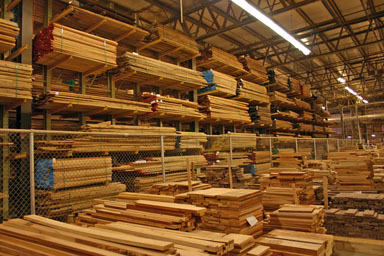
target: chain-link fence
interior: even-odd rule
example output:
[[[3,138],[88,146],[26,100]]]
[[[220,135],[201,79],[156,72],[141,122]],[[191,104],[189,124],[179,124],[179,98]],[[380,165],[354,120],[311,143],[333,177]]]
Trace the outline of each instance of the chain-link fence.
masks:
[[[0,131],[1,145],[1,158],[0,202],[1,220],[18,217],[33,213],[64,221],[75,213],[90,207],[96,201],[110,198],[122,191],[141,192],[151,192],[152,184],[166,182],[186,181],[188,176],[188,165],[193,179],[201,176],[201,167],[212,164],[234,167],[233,176],[235,181],[242,181],[267,172],[273,161],[273,155],[282,152],[309,152],[308,159],[324,159],[326,153],[337,151],[356,145],[357,140],[295,138],[273,137],[258,137],[254,134],[231,134],[206,136],[200,133],[194,134],[190,133],[171,135],[158,135],[111,133],[94,133],[4,129]],[[205,179],[218,177],[204,175]]]

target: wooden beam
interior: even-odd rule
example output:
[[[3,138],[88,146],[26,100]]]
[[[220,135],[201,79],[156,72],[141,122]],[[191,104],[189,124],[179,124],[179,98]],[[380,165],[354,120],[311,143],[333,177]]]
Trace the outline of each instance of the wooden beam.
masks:
[[[59,65],[64,63],[72,59],[74,57],[70,56],[66,56],[58,60],[54,63],[52,65],[48,66],[48,71],[50,71],[54,69],[59,66]]]
[[[191,56],[180,59],[178,59],[179,63],[181,63],[188,60],[195,58],[201,55],[199,52],[198,54],[192,55]]]
[[[112,77],[112,81],[115,82],[122,80],[131,76],[137,73],[135,72],[137,71],[129,71],[131,72],[124,73],[116,77]]]
[[[11,104],[6,106],[5,107],[5,111],[8,111],[13,109],[21,105],[22,104],[26,103],[28,101],[25,99],[21,99],[17,100],[14,100],[16,101]]]
[[[22,0],[13,0],[12,2],[7,5],[6,10],[8,12],[12,11],[21,1]]]
[[[150,47],[161,42],[162,41],[161,37],[160,39],[155,40],[144,45],[139,48],[138,47],[138,51],[140,51]]]
[[[83,75],[84,77],[92,74],[99,71],[99,70],[103,69],[107,67],[107,65],[103,64],[96,66],[93,68],[91,68],[91,69],[84,72],[83,71]]]
[[[181,46],[179,47],[177,47],[173,49],[163,52],[158,56],[160,60],[162,57],[163,57],[176,52],[184,48]]]
[[[137,32],[137,30],[135,29],[128,31],[120,35],[113,39],[114,41],[118,42]]]
[[[28,45],[26,44],[24,45],[23,46],[19,48],[7,57],[6,58],[5,60],[8,61],[10,61],[16,58],[20,55],[26,50],[28,49]]]
[[[101,26],[106,22],[107,22],[107,18],[105,18],[103,19],[91,26],[84,31],[87,33],[89,33],[93,31]]]
[[[49,21],[49,24],[55,23],[56,22],[63,18],[74,11],[74,7],[72,6],[70,6],[62,12],[58,14]]]
[[[153,79],[149,79],[138,83],[139,86],[141,86],[153,83],[154,82],[161,80],[163,80],[163,77],[157,77]]]
[[[71,103],[69,104],[68,104],[64,106],[59,107],[55,109],[48,110],[47,112],[50,114],[56,113],[62,111],[66,110],[72,107],[72,103]]]
[[[84,113],[85,116],[90,116],[101,113],[107,111],[108,111],[109,108],[107,107],[101,107],[99,108],[98,108],[95,110]]]

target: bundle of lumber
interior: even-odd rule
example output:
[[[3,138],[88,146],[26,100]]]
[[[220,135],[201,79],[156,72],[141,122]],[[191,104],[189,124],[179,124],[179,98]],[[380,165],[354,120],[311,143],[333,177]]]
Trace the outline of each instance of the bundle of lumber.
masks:
[[[308,152],[300,152],[295,153],[291,152],[284,152],[284,149],[281,148],[279,153],[272,156],[274,160],[273,159],[274,166],[282,167],[287,168],[295,168],[300,169],[303,162],[311,154]],[[283,171],[282,169],[278,172]]]
[[[293,124],[291,122],[277,119],[274,119],[273,122],[273,124],[272,128],[278,130],[292,130],[293,128]]]
[[[382,232],[384,228],[384,214],[379,214],[373,210],[368,210],[360,211],[357,209],[352,209],[344,210],[333,208],[326,211],[325,226],[327,229],[327,233],[335,235],[339,235],[351,237],[365,238],[369,238],[381,240],[384,240],[384,233]]]
[[[327,154],[328,159],[332,159],[333,160],[330,165],[337,173],[337,184],[339,189],[346,189],[357,190],[372,189],[371,179],[373,175],[372,164],[371,158],[366,156],[359,156],[351,152],[335,152]]]
[[[182,132],[178,131],[177,134],[179,135],[176,140],[176,148],[179,149],[202,149],[204,148],[204,144],[207,143],[208,139],[206,134],[205,133],[193,132]]]
[[[308,99],[312,98],[311,88],[310,86],[301,84],[300,87],[300,91],[301,93],[299,97],[303,99]]]
[[[149,157],[147,158],[141,159],[134,162],[131,162],[127,164],[122,164],[113,168],[113,171],[127,172],[131,172],[139,174],[162,174],[162,161],[161,157]],[[164,157],[164,162],[165,172],[183,171],[187,169],[187,161],[194,164],[195,167],[200,167],[208,163],[203,155],[186,155],[184,156],[168,156]]]
[[[212,123],[242,124],[248,124],[252,122],[248,113],[248,103],[241,102],[229,99],[226,99],[210,95],[206,95],[199,98],[200,103],[202,112],[207,114],[207,118],[205,121]]]
[[[276,112],[271,114],[272,117],[277,119],[291,121],[297,121],[298,117],[299,119],[299,114],[295,112],[291,111],[278,111]]]
[[[367,239],[357,238],[353,238],[341,236],[334,236],[334,240],[335,244],[334,249],[334,255],[337,256],[358,255],[373,256],[381,256],[384,249],[384,245],[381,240]]]
[[[199,227],[202,218],[207,210],[203,207],[199,207],[191,205],[157,201],[145,200],[132,200],[119,199],[119,201],[106,201],[108,200],[99,201],[100,204],[93,205],[92,209],[83,210],[78,216],[76,220],[76,224],[81,225],[93,226],[97,224],[104,224],[118,221],[146,225],[155,227],[186,231],[191,231]]]
[[[57,190],[36,190],[36,211],[39,215],[51,218],[64,217],[75,212],[92,207],[94,199],[110,199],[117,195],[117,194],[126,190],[126,185],[117,182],[112,183],[89,185],[85,187],[75,187],[67,189]]]
[[[137,135],[143,134],[148,135],[164,135],[165,137],[168,135],[172,136],[176,134],[176,129],[173,127],[157,127],[145,126],[123,125],[112,125],[110,121],[105,121],[107,122],[103,122],[96,124],[86,124],[81,127],[83,132],[90,132],[113,133],[119,133]]]
[[[0,60],[0,71],[1,75],[0,86],[0,99],[2,105],[17,105],[26,100],[32,100],[31,88],[32,89],[32,65],[23,64]]]
[[[248,72],[244,69],[242,64],[238,61],[237,57],[233,55],[210,45],[201,50],[201,54],[202,58],[197,61],[197,67],[202,68],[206,70],[212,69],[229,75],[238,76],[248,74]]]
[[[384,194],[367,194],[352,192],[346,192],[344,193],[340,193],[336,195],[331,198],[330,205],[332,208],[336,208],[344,210],[349,209],[353,209],[364,210],[368,209],[370,210],[374,210],[379,213],[384,213]]]
[[[290,90],[289,91],[289,95],[292,96],[300,96],[301,92],[301,88],[300,83],[297,79],[291,78],[289,78],[288,81],[288,85]]]
[[[256,164],[261,163],[265,163],[270,162],[270,152],[268,151],[253,151],[250,156],[250,159],[254,161],[252,162]]]
[[[100,229],[81,227],[49,219],[35,215],[24,216],[24,220],[20,219],[16,219],[10,220],[0,225],[0,236],[1,234],[0,244],[1,250],[14,255],[60,255],[64,256],[75,255],[108,255],[112,256],[125,255],[151,255],[156,256],[179,255],[174,243],[127,234]]]
[[[323,227],[325,215],[324,207],[316,205],[304,205],[284,204],[279,209],[269,213],[269,218],[264,223],[264,231],[270,231],[274,229],[294,230],[299,231],[303,231],[324,234],[326,230]]]
[[[274,255],[288,255],[297,256],[301,255],[322,256],[331,256],[333,251],[334,243],[334,239],[333,235],[320,234],[314,233],[275,229],[268,233],[257,239],[256,240],[256,244],[260,244],[265,246],[269,246]]]
[[[323,177],[327,177],[328,183],[329,184],[335,184],[336,180],[336,172],[330,169],[322,170],[320,169],[306,168],[302,170],[305,171],[308,175],[312,177],[312,180],[314,184],[321,185],[323,184]]]
[[[153,184],[151,188],[148,192],[152,194],[161,195],[169,195],[173,196],[178,194],[187,193],[189,188],[188,186],[189,186],[187,181],[184,181],[180,182],[175,182],[159,183]],[[212,187],[210,184],[203,183],[200,181],[191,181],[191,187],[192,191],[208,189]]]
[[[306,111],[302,111],[300,115],[300,118],[305,121],[312,121],[313,119],[313,113]]]
[[[107,183],[112,181],[112,157],[88,157],[86,158],[74,158],[38,160],[35,165],[35,178],[36,186],[41,189],[54,189],[52,190],[62,189],[100,183]]]
[[[235,96],[236,94],[237,86],[237,82],[235,78],[231,76],[212,70],[208,70],[210,71],[203,71],[202,74],[203,78],[207,81],[208,85],[209,86],[198,90],[198,94],[201,95],[212,95],[224,97]]]
[[[211,164],[227,165],[229,164],[228,160],[230,159],[230,153],[228,152],[216,151],[217,152],[209,153],[204,153],[204,155],[210,165]],[[249,152],[232,152],[232,165],[236,166],[248,165],[252,163],[249,158]]]
[[[323,133],[324,131],[324,127],[322,126],[317,125],[313,125],[313,132],[316,133]]]
[[[151,189],[152,185],[158,183],[163,182],[163,178],[162,174],[154,175],[148,175],[138,176],[133,173],[127,173],[123,171],[114,171],[119,177],[119,179],[122,183],[127,184],[127,188],[129,185],[130,191],[141,192],[147,193]],[[185,181],[189,178],[186,171],[178,171],[176,172],[170,172],[166,174],[166,182],[176,182]]]
[[[199,89],[207,85],[203,77],[201,77],[201,73],[197,71],[172,64],[133,53],[127,52],[118,58],[118,67],[110,71],[114,81],[125,81],[129,83],[136,83],[139,85],[150,85],[157,86],[163,89],[173,89],[183,91],[189,91]]]
[[[257,245],[249,251],[247,252],[246,256],[270,256],[274,254],[270,251],[270,247],[261,245]]]
[[[150,30],[150,34],[145,38],[144,42],[145,44],[139,48],[139,51],[147,48],[160,54],[160,59],[165,56],[169,56],[175,58],[180,62],[182,62],[191,59],[200,55],[197,45],[196,41],[189,37],[183,33],[175,30],[169,27],[157,23],[152,26]]]
[[[262,106],[250,105],[248,111],[252,121],[255,125],[255,127],[268,127],[272,126],[272,122],[270,109],[270,105]]]
[[[377,157],[379,158],[374,158],[373,163],[373,175],[372,180],[374,184],[375,188],[380,189],[384,189],[384,157]]]
[[[192,102],[188,100],[178,99],[168,96],[161,96],[158,94],[146,93],[142,93],[143,101],[151,104],[151,108],[153,112],[146,115],[146,117],[153,118],[158,118],[168,120],[185,120],[190,121],[197,120],[201,120],[205,118],[205,115],[199,112],[199,106],[197,102]]]
[[[110,114],[119,117],[131,117],[135,115],[144,115],[148,113],[151,113],[150,104],[136,101],[124,100],[114,98],[97,96],[68,92],[50,91],[37,96],[34,100],[35,108],[47,110],[50,114],[57,113],[63,114],[68,113],[80,112],[87,116],[93,116]]]
[[[331,169],[330,166],[331,161],[329,160],[308,160],[308,159],[304,161],[304,163],[303,167],[308,168],[323,170],[327,170]]]
[[[273,91],[275,92],[269,93],[270,98],[270,102],[275,105],[283,107],[288,107],[294,108],[296,107],[296,103],[292,100],[288,98],[286,94],[277,91]]]
[[[300,199],[303,199],[303,193],[302,189],[298,188],[294,188],[274,187],[267,187],[263,192],[262,199],[262,203],[264,207],[265,211],[274,211],[278,209],[283,205],[288,204],[295,204],[296,202],[300,203]]]
[[[229,171],[228,165],[212,165],[205,168],[206,179],[208,184],[215,188],[230,188]],[[252,178],[252,174],[245,174],[243,168],[237,167],[235,165],[231,167],[232,181],[233,188],[245,188],[246,182]]]
[[[267,91],[265,87],[259,85],[251,82],[246,81],[242,79],[238,79],[237,86],[236,95],[235,99],[252,104],[254,104],[265,105],[270,103],[269,96],[267,95]]]
[[[114,41],[103,38],[62,25],[53,22],[52,24],[40,31],[35,37],[33,43],[33,54],[34,62],[38,64],[47,65],[49,69],[60,68],[80,72],[84,75],[98,74],[117,66],[116,65],[117,47],[118,43]]]
[[[271,167],[271,165],[269,161],[265,163],[254,164],[255,171],[256,175],[267,174],[269,174],[269,170]]]
[[[286,172],[288,171],[283,171],[279,173],[278,173],[277,177],[281,186],[284,187],[292,187],[293,184],[295,184],[295,187],[304,189],[303,190],[303,197],[301,200],[301,204],[314,204],[315,200],[314,192],[313,187],[312,188],[313,184],[311,177],[304,172],[300,171],[294,171]]]
[[[143,193],[125,192],[123,192],[118,194],[115,198],[116,198],[116,201],[123,202],[133,203],[137,200],[145,200],[163,202],[167,202],[174,203],[175,201],[175,197],[170,195],[159,195]]]
[[[216,188],[211,188],[211,189],[189,192],[187,193],[188,201],[197,206],[207,207],[207,212],[202,218],[202,223],[201,228],[204,229],[214,231],[252,235],[255,237],[262,233],[262,215],[261,194],[260,190],[238,189]]]
[[[3,19],[0,19],[0,53],[3,54],[9,51],[15,47],[16,43],[16,37],[19,33],[20,30],[17,23]]]
[[[268,82],[268,77],[266,68],[263,66],[261,62],[254,59],[247,55],[243,55],[238,57],[239,62],[242,63],[244,69],[248,71],[248,72],[253,75],[245,75],[244,78],[246,80],[261,84]]]
[[[139,46],[145,36],[149,34],[146,30],[142,29],[135,25],[132,25],[122,21],[81,8],[77,7],[73,5],[69,5],[66,9],[60,9],[61,12],[56,14],[51,21],[58,22],[69,27],[92,33],[105,38],[111,39],[119,43],[119,46]],[[40,7],[44,10],[44,5]]]
[[[215,136],[211,136],[208,138],[208,142],[206,148],[207,151],[219,151],[223,150],[223,151],[231,149],[230,148],[230,137],[232,141],[232,149],[256,148],[256,134],[246,133],[228,133],[223,135]]]
[[[313,125],[311,124],[302,123],[298,123],[299,129],[300,131],[305,132],[311,132],[315,129],[313,129]]]
[[[299,99],[295,98],[295,102],[297,107],[304,110],[311,110],[311,105],[308,103]]]

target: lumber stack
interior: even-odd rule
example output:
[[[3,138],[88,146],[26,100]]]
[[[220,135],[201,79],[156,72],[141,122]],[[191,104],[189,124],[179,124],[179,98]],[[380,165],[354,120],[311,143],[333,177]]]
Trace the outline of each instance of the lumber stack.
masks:
[[[33,54],[34,62],[38,64],[47,65],[49,69],[60,68],[84,73],[83,75],[97,74],[117,66],[116,65],[117,47],[118,43],[114,41],[103,38],[62,25],[53,22],[52,24],[40,31],[35,37],[33,43]]]
[[[118,221],[123,222],[139,224],[162,228],[185,231],[191,231],[199,227],[202,218],[207,210],[203,207],[199,207],[191,205],[168,202],[145,200],[132,200],[118,199],[121,201],[112,201],[102,200],[99,204],[93,205],[92,209],[83,210],[78,216],[76,220],[76,224],[81,225],[94,226],[97,224],[109,223]]]
[[[94,199],[109,199],[126,190],[126,186],[118,182],[112,182],[114,183],[97,184],[80,187],[74,187],[66,189],[56,190],[36,190],[36,211],[39,215],[51,218],[64,217],[75,212],[92,207]]]
[[[207,81],[208,85],[209,86],[198,90],[198,94],[201,95],[212,95],[224,97],[235,96],[237,91],[237,82],[235,78],[231,76],[212,70],[208,70],[210,71],[203,71],[202,74],[203,78]]]
[[[201,106],[201,111],[207,114],[207,118],[206,121],[212,123],[242,124],[248,124],[252,122],[248,113],[248,103],[241,102],[229,99],[226,99],[210,95],[206,95],[199,98],[199,102]]]
[[[189,37],[183,33],[175,30],[167,26],[160,24],[156,23],[151,27],[149,35],[144,38],[145,45],[140,48],[143,49],[147,48],[153,51],[160,53],[160,57],[166,56],[170,56],[176,58],[180,62],[182,62],[191,59],[200,55],[199,52],[196,41]]]
[[[32,65],[23,64],[0,60],[0,71],[1,75],[0,84],[0,96],[1,104],[5,105],[9,105],[16,104],[23,101],[32,99],[31,89],[32,89]]]
[[[168,95],[166,96],[162,96],[158,94],[142,93],[143,101],[151,104],[151,109],[153,112],[146,115],[146,117],[153,118],[158,118],[168,120],[187,120],[185,121],[201,120],[205,118],[205,115],[199,112],[199,107],[198,103],[187,100],[173,98]]]
[[[151,189],[152,185],[158,183],[163,182],[163,177],[161,174],[157,175],[144,175],[138,176],[133,173],[129,173],[114,171],[119,177],[120,182],[127,184],[127,187],[129,187],[129,191],[142,192],[147,193]],[[166,182],[176,182],[185,181],[189,178],[186,171],[179,171],[177,172],[166,173]]]
[[[3,19],[0,19],[0,53],[3,54],[9,51],[15,47],[16,43],[16,38],[19,33],[20,30],[17,23]]]
[[[332,208],[336,208],[344,210],[349,209],[353,209],[364,210],[368,209],[370,210],[374,210],[379,213],[384,213],[384,194],[367,194],[352,192],[346,192],[344,193],[340,193],[336,195],[331,198],[330,205]]]
[[[379,214],[373,210],[368,210],[360,211],[357,209],[352,209],[344,210],[333,208],[326,211],[325,226],[327,229],[327,233],[335,235],[339,235],[351,237],[365,238],[369,238],[381,240],[384,240],[384,233],[382,232],[384,228],[384,214]]]
[[[301,93],[301,88],[300,83],[297,79],[291,78],[288,79],[289,90],[290,88],[289,93],[289,95],[292,96],[299,96]]]
[[[207,136],[205,133],[193,132],[183,132],[177,131],[178,136],[179,135],[176,139],[176,148],[179,149],[203,149],[205,144],[208,140]]]
[[[214,164],[224,165],[228,166],[229,162],[228,163],[228,159],[230,159],[230,153],[228,152],[216,151],[217,152],[209,153],[204,153],[204,155],[207,160],[209,164],[216,165]],[[232,165],[236,167],[241,166],[248,165],[252,163],[249,158],[249,152],[232,152]]]
[[[90,157],[86,158],[50,159],[38,160],[35,165],[35,178],[36,186],[40,189],[49,189],[53,190],[62,189],[100,183],[107,183],[112,181],[112,157]]]
[[[237,84],[236,96],[235,98],[240,101],[247,102],[253,105],[265,105],[270,103],[269,96],[267,95],[267,91],[265,87],[259,85],[251,82],[246,81],[242,79],[238,79]]]
[[[313,185],[311,177],[304,172],[297,171],[291,172],[283,172],[285,171],[278,173],[277,177],[282,187],[292,187],[292,183],[293,185],[294,183],[297,188],[302,188],[303,190],[303,199],[301,200],[301,204],[314,204],[315,200]]]
[[[296,103],[292,100],[288,98],[286,94],[276,91],[269,93],[270,97],[270,100],[271,104],[274,104],[278,106],[287,107],[296,107]]]
[[[270,247],[261,245],[257,245],[249,251],[247,252],[246,256],[270,256],[274,254],[270,251]]]
[[[229,176],[229,172],[228,165],[210,165],[205,168],[206,179],[208,184],[215,188],[230,188]],[[245,183],[252,178],[252,174],[245,174],[244,169],[234,165],[231,167],[233,186],[233,188],[245,188]]]
[[[259,244],[270,247],[270,249],[274,255],[296,255],[327,256],[331,256],[333,251],[334,243],[334,239],[333,235],[320,234],[287,230],[282,230],[276,229],[268,233],[257,239],[256,240],[256,244]]]
[[[300,123],[297,125],[299,126],[299,130],[302,132],[313,132],[314,128],[313,130],[313,126],[312,124]]]
[[[76,255],[143,255],[164,256],[169,255],[180,255],[173,243],[132,235],[100,229],[92,229],[73,225],[49,219],[35,215],[28,215],[21,219],[15,219],[7,221],[0,225],[0,249],[8,254],[17,255],[61,255],[63,256]]]
[[[168,195],[173,196],[178,194],[187,193],[189,188],[188,187],[188,183],[187,181],[184,181],[180,182],[173,182],[159,183],[153,184],[151,188],[148,192],[152,194],[159,195]],[[192,191],[208,189],[212,187],[210,184],[203,183],[200,181],[191,181],[191,185]]]
[[[263,192],[262,199],[262,203],[265,210],[266,211],[271,212],[269,211],[274,211],[280,208],[280,206],[287,204],[295,204],[295,199],[296,197],[298,201],[300,204],[300,200],[303,200],[303,193],[302,189],[298,188],[292,189],[294,188],[272,187],[267,187]]]
[[[302,111],[300,114],[300,118],[303,120],[308,121],[312,121],[313,119],[313,113],[306,111]]]
[[[244,69],[242,64],[238,61],[237,57],[233,55],[215,47],[209,45],[202,50],[201,53],[202,58],[197,61],[197,68],[203,68],[206,70],[212,69],[228,75],[238,76],[248,74],[248,72]]]
[[[70,113],[79,112],[83,113],[87,116],[93,116],[110,114],[119,117],[131,117],[134,115],[144,115],[151,112],[150,104],[146,103],[128,100],[115,99],[108,97],[74,93],[68,92],[50,91],[35,97],[34,104],[36,108],[46,110],[50,113]]]
[[[272,122],[270,109],[270,105],[262,106],[260,106],[250,105],[248,111],[252,121],[255,125],[255,127],[268,127],[272,126],[273,123]]]
[[[299,118],[299,114],[295,112],[291,111],[281,111],[277,110],[276,112],[271,114],[272,117],[277,119],[291,121],[295,121]]]
[[[301,95],[299,97],[303,99],[308,99],[312,98],[311,87],[307,85],[301,84],[300,87]]]
[[[230,150],[230,138],[231,136],[232,144],[232,148],[235,149],[256,148],[256,134],[246,133],[228,133],[218,136],[211,136],[209,137],[206,149],[210,151]]]
[[[292,130],[293,128],[293,124],[291,122],[282,120],[274,119],[273,122],[273,124],[272,128],[278,130]]]
[[[358,255],[375,256],[381,256],[384,249],[384,244],[379,240],[369,239],[355,238],[340,236],[334,236],[334,240],[335,244],[334,249],[334,256]]]
[[[374,184],[375,188],[380,189],[384,189],[384,157],[377,157],[379,158],[374,158],[373,163],[373,175],[372,180]]]
[[[323,226],[325,215],[324,207],[316,205],[306,205],[284,204],[279,209],[274,211],[269,214],[269,219],[264,222],[264,231],[270,231],[274,229],[280,229],[301,231],[324,234],[326,230],[325,230]]]
[[[202,218],[202,223],[201,228],[204,229],[218,232],[235,233],[251,235],[255,237],[262,233],[262,214],[261,193],[259,190],[240,189],[214,188],[210,188],[212,189],[189,192],[187,193],[188,201],[194,205],[207,208],[207,212]]]
[[[140,85],[150,85],[157,86],[163,89],[171,89],[183,91],[189,91],[199,89],[206,86],[206,81],[201,77],[201,73],[197,71],[147,57],[134,53],[127,52],[118,58],[118,67],[110,71],[114,81],[125,81],[128,83],[137,83]]]
[[[238,57],[240,63],[242,63],[244,69],[248,71],[250,74],[244,76],[244,79],[257,83],[262,84],[268,82],[268,77],[266,68],[263,66],[261,62],[254,59],[253,59],[247,55],[243,55]]]
[[[328,180],[328,184],[335,184],[336,180],[336,172],[330,169],[326,170],[316,169],[310,168],[306,168],[302,170],[304,171],[310,176],[311,176],[313,183],[317,185],[322,185],[323,183],[323,179],[324,175]]]
[[[270,162],[270,151],[253,151],[250,156],[250,159],[254,161],[252,162],[256,164],[262,163],[265,163]]]

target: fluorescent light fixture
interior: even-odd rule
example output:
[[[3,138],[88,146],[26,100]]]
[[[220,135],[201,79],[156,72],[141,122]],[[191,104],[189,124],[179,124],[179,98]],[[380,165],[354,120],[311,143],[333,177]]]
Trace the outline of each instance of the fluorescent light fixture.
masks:
[[[370,135],[374,138],[377,136],[374,134]]]
[[[363,102],[367,104],[368,102],[369,104],[369,101],[364,99]]]
[[[357,97],[358,99],[363,100],[363,97],[359,95]]]
[[[310,50],[292,36],[268,17],[251,5],[245,0],[232,0],[232,3],[233,2],[240,7],[250,14],[263,23],[279,35],[289,42],[306,55],[310,55]]]
[[[344,88],[352,94],[356,96],[358,96],[358,93],[357,93],[352,89],[349,87],[347,86]]]
[[[346,80],[344,78],[340,77],[336,79],[341,83],[344,84],[346,83]]]
[[[347,136],[348,139],[351,139],[353,137],[351,136]]]
[[[322,106],[322,109],[325,110],[327,108],[324,106]]]

